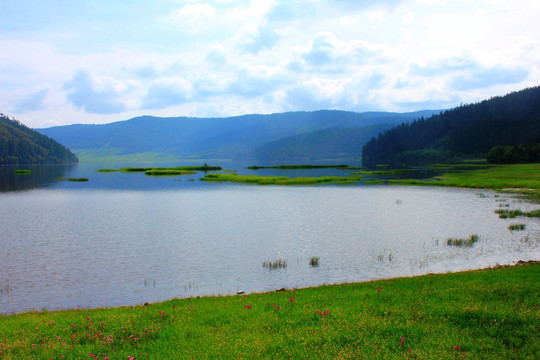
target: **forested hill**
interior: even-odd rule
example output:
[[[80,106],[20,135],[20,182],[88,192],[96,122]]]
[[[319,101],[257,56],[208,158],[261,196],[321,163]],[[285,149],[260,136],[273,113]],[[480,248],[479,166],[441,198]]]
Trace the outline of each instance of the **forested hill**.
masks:
[[[29,128],[16,120],[10,120],[8,116],[0,113],[0,164],[48,164],[71,163],[78,162],[77,156],[53,139]]]
[[[363,148],[363,164],[370,167],[384,163],[396,166],[421,164],[452,161],[464,158],[479,157],[485,158],[490,149],[495,146],[508,145],[531,144],[540,142],[540,87],[534,87],[511,93],[501,97],[495,97],[478,103],[462,106],[442,112],[426,119],[422,118],[407,124],[402,124],[386,131],[366,143]]]
[[[256,114],[222,118],[202,118],[180,117],[163,118],[148,116],[137,117],[129,120],[100,125],[71,125],[42,129],[38,130],[67,146],[84,159],[96,159],[101,157],[118,158],[129,156],[133,158],[144,156],[169,156],[205,159],[253,159],[254,154],[266,157],[261,151],[253,152],[255,148],[267,142],[271,142],[301,134],[310,134],[320,130],[332,128],[360,128],[383,124],[395,125],[413,120],[418,117],[432,115],[433,111],[406,113],[372,112],[360,113],[330,110],[309,112],[292,112],[264,115]],[[319,159],[327,157],[325,152],[326,146],[334,146],[326,143],[318,148]],[[359,157],[362,145],[373,135],[373,131],[361,143],[357,143],[355,152]],[[280,158],[275,160],[289,160],[287,152],[280,152]],[[296,152],[294,156],[307,157],[309,153],[300,154]],[[312,141],[322,140],[316,133]],[[311,151],[309,147],[304,147],[304,151]],[[338,143],[342,139],[334,138]]]

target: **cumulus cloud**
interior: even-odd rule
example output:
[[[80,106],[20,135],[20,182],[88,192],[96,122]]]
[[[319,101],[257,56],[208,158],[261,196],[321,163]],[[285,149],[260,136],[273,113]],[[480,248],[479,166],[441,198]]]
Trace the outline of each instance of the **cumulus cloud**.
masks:
[[[216,11],[214,7],[208,4],[189,4],[177,9],[172,11],[171,16],[178,19],[188,19],[196,21],[203,17],[213,18],[216,15]]]
[[[44,99],[49,91],[48,87],[26,95],[19,99],[16,103],[13,110],[17,113],[23,113],[40,110],[44,108]]]
[[[190,84],[186,80],[179,78],[171,78],[167,79],[164,79],[150,86],[146,94],[142,99],[141,108],[146,109],[158,109],[180,104],[186,101],[188,97],[188,93],[190,89]]]
[[[271,29],[267,26],[257,28],[254,34],[250,34],[246,39],[244,39],[240,45],[240,48],[248,52],[255,54],[262,50],[272,48],[276,44],[280,37],[275,31]]]
[[[410,68],[411,75],[423,77],[436,78],[446,78],[449,86],[455,90],[461,90],[486,88],[491,86],[518,83],[525,80],[529,75],[529,71],[525,69],[517,67],[510,67],[501,65],[489,66],[483,65],[474,59],[468,52],[460,56],[454,56],[446,58],[433,60],[425,64],[412,64]]]
[[[86,113],[106,114],[122,112],[126,109],[124,105],[120,100],[118,92],[111,86],[102,86],[102,89],[96,90],[95,85],[89,72],[85,69],[81,69],[76,72],[72,78],[64,84],[64,89],[68,91],[66,97],[76,108],[83,109]]]

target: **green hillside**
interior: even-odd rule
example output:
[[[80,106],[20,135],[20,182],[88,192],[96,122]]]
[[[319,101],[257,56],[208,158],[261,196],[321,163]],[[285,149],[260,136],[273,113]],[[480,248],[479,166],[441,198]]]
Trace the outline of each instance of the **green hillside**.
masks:
[[[10,120],[8,116],[0,114],[0,164],[50,164],[71,163],[78,162],[77,157],[65,147],[49,137],[31,129],[16,120]]]
[[[521,144],[530,145],[540,142],[540,87],[534,87],[511,93],[501,97],[495,97],[475,104],[465,105],[432,116],[426,119],[422,118],[408,124],[402,124],[389,130],[370,140],[363,148],[363,164],[371,167],[377,164],[385,163],[397,166],[421,164],[452,161],[465,158],[485,158],[492,147],[497,146],[516,146]]]

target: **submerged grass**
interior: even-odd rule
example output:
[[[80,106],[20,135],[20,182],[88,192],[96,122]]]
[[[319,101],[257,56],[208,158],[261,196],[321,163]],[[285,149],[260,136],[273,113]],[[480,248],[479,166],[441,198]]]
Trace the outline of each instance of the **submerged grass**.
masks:
[[[20,175],[28,175],[32,173],[32,171],[31,170],[21,169],[17,169],[13,172],[15,172],[15,174]]]
[[[193,359],[433,359],[538,359],[540,344],[540,311],[538,305],[540,266],[535,263],[521,266],[448,274],[394,279],[242,296],[208,297],[173,300],[146,306],[131,306],[107,309],[32,312],[0,317],[0,359]]]
[[[262,266],[269,269],[274,269],[285,268],[287,267],[287,263],[286,260],[280,259],[273,261],[263,261],[263,262]]]
[[[499,218],[505,219],[508,218],[517,218],[515,217],[521,216],[533,218],[540,218],[540,209],[533,210],[528,212],[524,212],[521,210],[517,209],[515,210],[499,209],[494,212],[498,214],[499,214]]]
[[[266,166],[261,166],[253,165],[246,168],[251,170],[266,169],[281,169],[285,170],[292,169],[321,169],[325,168],[344,169],[359,169],[355,167],[350,167],[346,164],[332,165],[322,165],[302,164],[298,164],[296,165],[288,165]]]
[[[481,188],[510,191],[518,193],[525,196],[529,199],[536,202],[540,202],[540,163],[492,165],[480,162],[472,163],[454,164],[451,171],[440,176],[426,180],[406,179],[398,179],[388,180],[389,184],[416,185],[439,186],[465,187],[470,188]],[[458,166],[473,168],[468,170],[457,171]]]
[[[508,227],[509,230],[512,231],[520,231],[525,230],[525,224],[510,224]]]
[[[292,178],[284,176],[270,176],[248,175],[240,175],[233,173],[228,174],[216,173],[211,173],[200,179],[201,181],[214,182],[230,182],[247,184],[268,185],[312,185],[329,183],[342,184],[351,184],[357,182],[361,178],[355,177],[346,177],[348,176],[341,177],[335,176],[313,177],[300,177]]]
[[[448,238],[446,244],[446,245],[450,246],[465,247],[470,247],[476,243],[479,239],[478,235],[474,234],[468,238],[462,239],[464,238]]]
[[[69,178],[56,178],[57,181],[63,181],[80,182],[86,182],[90,180],[87,178],[77,178],[71,177]]]

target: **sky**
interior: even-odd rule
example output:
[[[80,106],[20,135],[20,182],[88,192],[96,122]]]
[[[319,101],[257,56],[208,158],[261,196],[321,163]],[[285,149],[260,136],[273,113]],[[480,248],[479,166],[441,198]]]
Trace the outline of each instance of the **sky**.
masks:
[[[76,123],[107,123],[144,115],[164,116],[223,117],[246,114],[333,109],[352,111],[388,111],[401,112],[452,108],[540,84],[540,1],[534,0],[247,0],[162,0],[158,1],[64,0],[0,0],[0,112],[16,118],[34,129]]]

